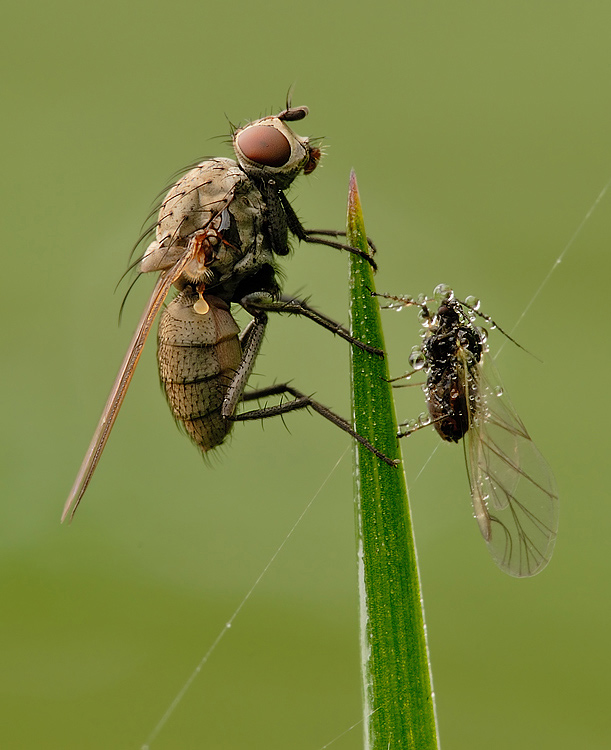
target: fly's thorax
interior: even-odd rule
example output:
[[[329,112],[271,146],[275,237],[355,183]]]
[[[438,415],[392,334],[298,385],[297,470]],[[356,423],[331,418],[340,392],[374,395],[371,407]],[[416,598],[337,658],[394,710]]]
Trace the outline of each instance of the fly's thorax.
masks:
[[[187,250],[191,242],[196,242],[199,248],[175,284],[180,289],[189,284],[199,283],[226,299],[230,299],[235,288],[244,276],[251,275],[267,264],[273,264],[272,252],[267,235],[263,230],[264,204],[259,190],[232,159],[218,159],[205,161],[189,172],[174,185],[161,204],[156,231],[156,239],[148,246],[140,265],[141,272],[161,271],[172,267]]]
[[[273,180],[280,190],[285,190],[302,170],[306,174],[311,173],[316,167],[321,155],[320,150],[311,146],[308,138],[297,135],[286,123],[286,119],[302,119],[286,117],[286,112],[276,116],[264,117],[236,130],[233,136],[233,145],[238,163],[247,174],[254,179],[266,182]],[[306,113],[307,108],[298,108]]]

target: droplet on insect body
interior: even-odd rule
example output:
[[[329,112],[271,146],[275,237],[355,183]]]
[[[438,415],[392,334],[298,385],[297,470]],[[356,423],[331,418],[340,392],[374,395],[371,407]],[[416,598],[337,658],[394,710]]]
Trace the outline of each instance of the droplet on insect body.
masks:
[[[415,347],[410,354],[408,359],[409,363],[413,369],[417,371],[423,369],[426,364],[426,358],[420,347]]]
[[[209,305],[204,298],[200,296],[200,298],[194,303],[193,308],[195,312],[201,315],[205,315],[210,309]]]

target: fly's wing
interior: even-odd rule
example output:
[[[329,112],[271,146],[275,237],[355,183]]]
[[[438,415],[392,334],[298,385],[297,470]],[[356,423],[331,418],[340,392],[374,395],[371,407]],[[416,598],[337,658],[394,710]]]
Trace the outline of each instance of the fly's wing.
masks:
[[[173,284],[181,275],[185,268],[194,258],[197,251],[197,243],[190,243],[183,255],[172,267],[161,273],[144,311],[124,359],[85,457],[63,510],[62,522],[68,517],[72,518],[96,468],[117,416],[154,320]]]
[[[558,496],[555,481],[550,469],[532,441],[524,425],[503,393],[496,371],[487,357],[486,363],[479,375],[475,399],[476,407],[467,436],[467,463],[472,499],[477,520],[492,557],[500,568],[512,576],[525,577],[534,575],[542,570],[551,558],[558,528]]]

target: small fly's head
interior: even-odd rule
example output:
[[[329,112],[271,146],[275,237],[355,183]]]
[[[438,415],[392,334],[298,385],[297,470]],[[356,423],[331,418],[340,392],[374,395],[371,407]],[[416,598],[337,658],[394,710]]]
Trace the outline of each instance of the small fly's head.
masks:
[[[233,144],[239,166],[252,178],[268,182],[272,179],[281,190],[285,190],[300,173],[309,174],[316,168],[321,156],[320,149],[312,147],[307,137],[301,137],[294,133],[287,123],[303,119],[308,113],[308,107],[289,107],[277,115],[264,117],[236,130],[233,135]]]
[[[446,285],[440,284],[434,290],[434,301],[439,305],[430,323],[425,342],[428,357],[434,361],[444,362],[454,359],[467,362],[470,366],[476,366],[481,360],[486,344],[486,333],[484,329],[474,326],[476,308],[457,299],[452,289]],[[478,305],[479,301],[473,300]]]

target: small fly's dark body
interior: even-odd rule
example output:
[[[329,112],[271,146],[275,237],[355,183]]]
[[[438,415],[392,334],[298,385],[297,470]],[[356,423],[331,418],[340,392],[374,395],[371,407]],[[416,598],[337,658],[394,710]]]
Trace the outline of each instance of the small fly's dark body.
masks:
[[[531,576],[541,571],[551,558],[558,528],[558,495],[553,475],[505,394],[489,356],[486,330],[473,324],[479,316],[512,340],[492,319],[477,312],[477,300],[459,301],[447,285],[438,285],[432,299],[385,295],[377,295],[392,300],[390,307],[396,310],[406,306],[419,306],[423,332],[423,343],[411,350],[410,363],[414,369],[394,380],[408,379],[417,371],[427,374],[424,389],[428,413],[411,422],[402,424],[398,437],[405,437],[431,423],[443,440],[456,443],[465,438],[465,459],[475,517],[492,556],[499,567],[511,575],[519,577]]]
[[[430,418],[439,435],[446,441],[457,442],[467,433],[477,406],[479,367],[483,351],[483,343],[481,333],[469,323],[465,323],[463,309],[456,300],[448,299],[438,309],[432,326],[422,348],[427,373],[426,397]]]
[[[355,340],[344,327],[309,306],[306,301],[281,295],[276,257],[289,254],[289,234],[303,242],[322,244],[362,255],[375,267],[370,255],[335,240],[344,232],[305,230],[284,193],[298,175],[312,173],[321,157],[320,150],[292,131],[288,123],[304,119],[307,107],[286,108],[282,113],[252,122],[232,133],[236,159],[218,158],[206,160],[191,169],[173,186],[162,201],[155,224],[143,239],[154,232],[154,238],[138,261],[140,273],[159,272],[159,276],[127,352],[89,448],[65,506],[63,518],[73,515],[97,466],[152,325],[173,285],[180,292],[162,313],[158,338],[158,363],[162,382],[172,413],[203,452],[221,445],[236,420],[259,419],[309,407],[354,437],[385,462],[395,465],[352,429],[348,422],[305,394],[286,384],[244,393],[265,333],[269,312],[298,314],[377,356],[383,353]],[[269,395],[291,396],[292,400],[252,411],[236,413],[238,404]],[[231,314],[231,304],[238,303],[253,317],[242,332]]]

